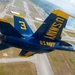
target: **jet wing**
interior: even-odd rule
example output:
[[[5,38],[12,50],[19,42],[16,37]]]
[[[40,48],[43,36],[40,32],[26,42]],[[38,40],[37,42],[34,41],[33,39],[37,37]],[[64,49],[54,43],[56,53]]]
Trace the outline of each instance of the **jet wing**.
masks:
[[[58,10],[54,10],[46,19],[41,26],[32,36],[33,37],[39,40],[49,41],[53,40],[52,41],[60,40],[61,38],[61,34],[63,29],[66,25],[69,15],[67,13],[57,9]]]

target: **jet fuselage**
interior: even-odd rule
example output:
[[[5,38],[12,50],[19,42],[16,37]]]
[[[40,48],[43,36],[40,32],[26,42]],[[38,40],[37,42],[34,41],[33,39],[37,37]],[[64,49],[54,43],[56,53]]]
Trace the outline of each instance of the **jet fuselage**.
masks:
[[[37,40],[32,37],[31,38],[26,36],[25,38],[20,38],[8,36],[6,36],[4,40],[4,43],[18,48],[32,51],[33,52],[43,53],[53,51],[55,49],[56,49],[60,50],[58,49],[63,50],[73,50],[73,46],[72,46],[68,43],[63,41],[51,42],[41,41]]]

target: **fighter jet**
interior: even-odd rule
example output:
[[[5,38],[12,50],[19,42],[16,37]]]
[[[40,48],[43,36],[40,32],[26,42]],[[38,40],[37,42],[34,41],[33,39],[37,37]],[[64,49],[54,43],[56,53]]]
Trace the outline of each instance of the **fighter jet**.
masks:
[[[0,39],[1,43],[0,44],[0,48],[1,50],[4,49],[11,47],[16,47],[22,49],[22,51],[18,54],[21,56],[27,56],[27,57],[37,53],[45,53],[50,52],[56,50],[62,50],[73,51],[75,50],[74,46],[73,46],[67,42],[61,40],[61,35],[63,28],[65,28],[67,21],[69,17],[69,15],[65,12],[61,10],[57,9],[55,10],[52,11],[52,12],[46,19],[36,32],[34,34],[33,32],[29,26],[24,18],[25,17],[20,16],[22,15],[15,14],[14,17],[14,27],[8,22],[5,20],[0,19],[0,30],[1,34],[0,35]]]

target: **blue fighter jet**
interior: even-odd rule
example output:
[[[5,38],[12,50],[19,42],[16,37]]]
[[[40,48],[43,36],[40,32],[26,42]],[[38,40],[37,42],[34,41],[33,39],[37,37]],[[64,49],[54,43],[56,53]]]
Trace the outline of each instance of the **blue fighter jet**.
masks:
[[[62,50],[73,51],[75,50],[73,46],[70,44],[66,42],[61,40],[61,35],[62,31],[66,24],[69,16],[66,12],[62,11],[63,10],[55,9],[57,10],[53,10],[52,12],[46,19],[36,32],[34,34],[33,32],[25,20],[24,17],[21,16],[16,14],[14,16],[14,27],[9,23],[5,20],[0,19],[0,30],[1,34],[0,35],[0,39],[1,43],[0,44],[0,48],[1,50],[4,49],[11,47],[16,47],[22,49],[22,51],[18,54],[21,56],[30,56],[37,53],[45,53],[50,52],[56,49],[58,50]]]

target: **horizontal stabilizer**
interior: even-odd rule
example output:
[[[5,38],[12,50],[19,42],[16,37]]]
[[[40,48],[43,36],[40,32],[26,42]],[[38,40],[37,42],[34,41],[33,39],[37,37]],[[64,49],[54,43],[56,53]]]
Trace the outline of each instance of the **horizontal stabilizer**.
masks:
[[[36,53],[34,52],[27,51],[24,49],[20,52],[19,56],[24,56],[28,57],[33,55],[34,54]]]

